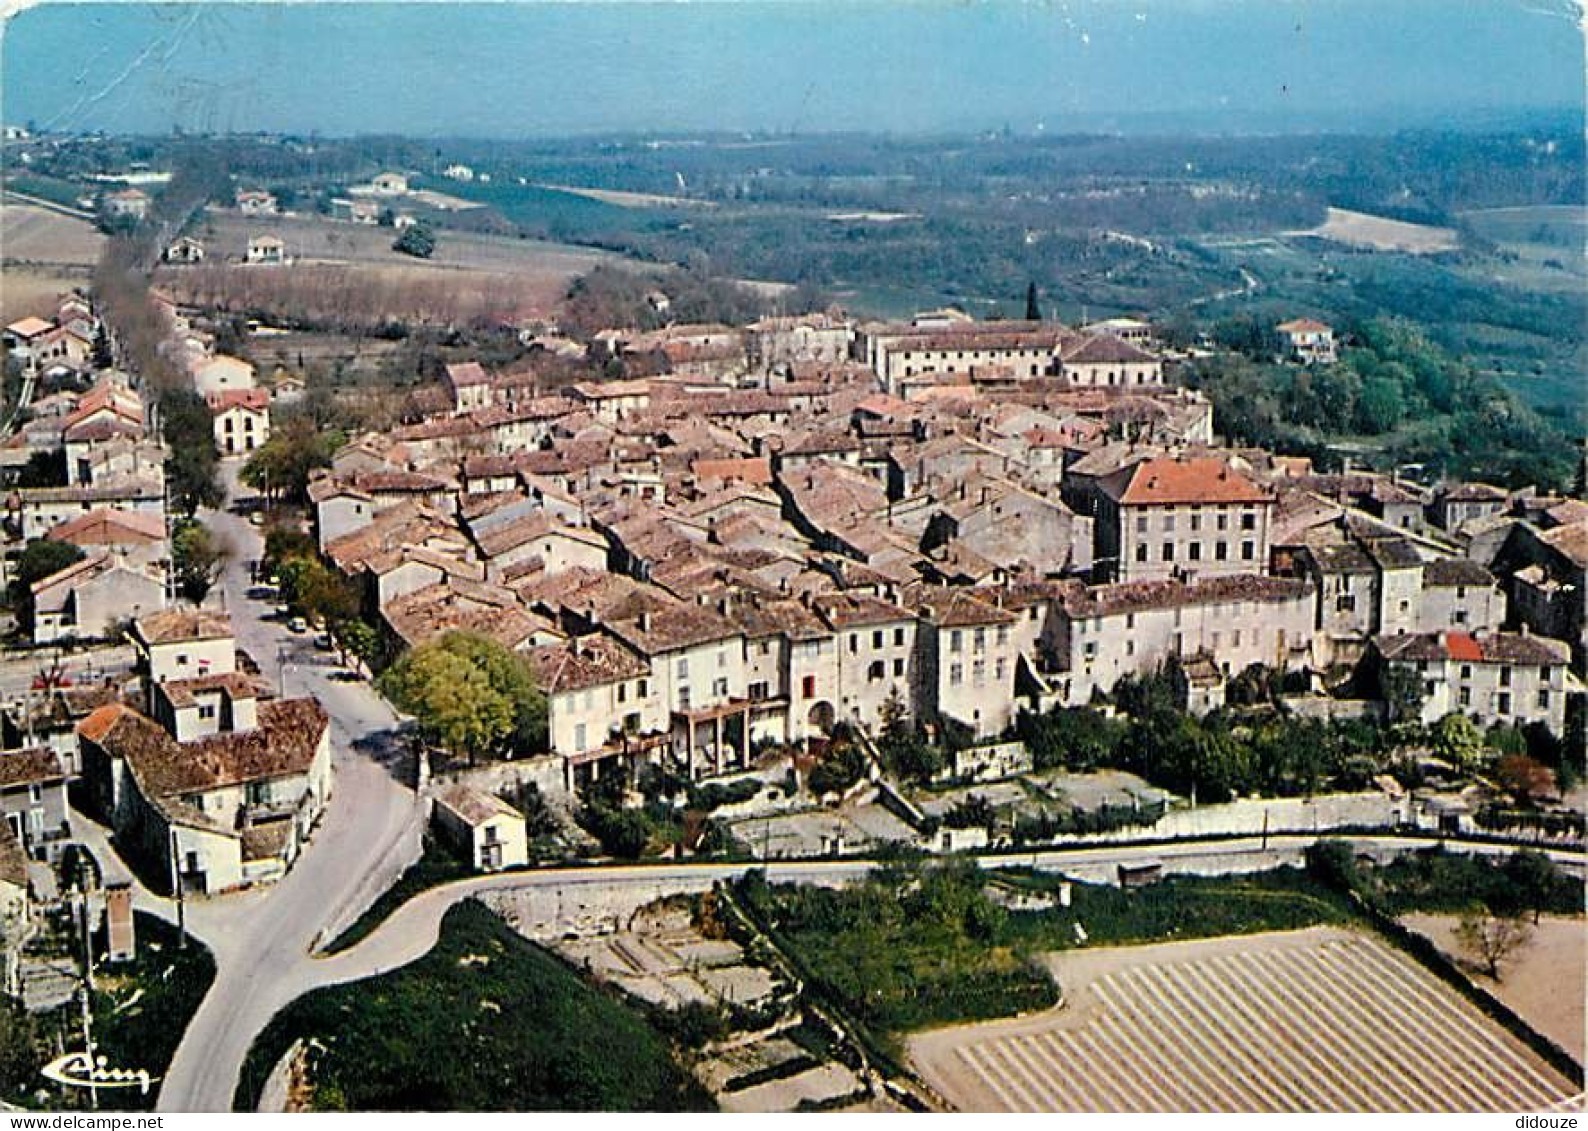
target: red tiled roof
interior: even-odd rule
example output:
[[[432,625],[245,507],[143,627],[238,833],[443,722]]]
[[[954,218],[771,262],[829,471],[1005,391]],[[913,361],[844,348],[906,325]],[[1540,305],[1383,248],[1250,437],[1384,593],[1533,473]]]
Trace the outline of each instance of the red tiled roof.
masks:
[[[1105,479],[1102,488],[1124,505],[1139,505],[1201,503],[1260,503],[1272,501],[1269,493],[1235,470],[1224,460],[1213,457],[1195,457],[1186,459],[1162,458],[1144,460]]]

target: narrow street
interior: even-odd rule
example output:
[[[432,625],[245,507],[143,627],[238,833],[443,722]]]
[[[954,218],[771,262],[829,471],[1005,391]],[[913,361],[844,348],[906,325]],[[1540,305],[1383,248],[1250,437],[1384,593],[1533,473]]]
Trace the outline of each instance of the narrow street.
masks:
[[[262,537],[241,515],[225,511],[203,513],[205,524],[231,547],[232,555],[213,598],[231,613],[238,643],[288,697],[311,695],[329,712],[336,776],[330,807],[309,846],[283,881],[267,890],[188,903],[189,927],[214,950],[218,969],[215,984],[191,1022],[159,1093],[161,1111],[229,1111],[237,1072],[256,1033],[304,987],[303,969],[314,965],[308,955],[323,933],[346,921],[390,884],[419,854],[423,812],[392,736],[398,719],[382,699],[363,682],[339,682],[330,678],[339,669],[331,655],[314,650],[310,636],[292,634],[271,618],[272,606],[248,598],[249,564],[262,554]],[[236,464],[223,466],[223,478],[232,497],[237,498]]]

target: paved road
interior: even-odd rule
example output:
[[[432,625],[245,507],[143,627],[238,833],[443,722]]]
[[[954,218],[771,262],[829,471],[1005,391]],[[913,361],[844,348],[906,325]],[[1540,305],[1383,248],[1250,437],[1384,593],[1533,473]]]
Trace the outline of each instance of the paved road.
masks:
[[[232,546],[233,555],[216,594],[231,612],[239,645],[257,660],[264,675],[280,680],[287,696],[314,695],[330,713],[335,771],[334,790],[328,811],[305,853],[281,882],[262,891],[188,903],[189,926],[215,953],[218,977],[178,1048],[158,1098],[161,1111],[229,1111],[236,1075],[253,1037],[277,1011],[301,991],[301,969],[321,933],[357,913],[419,855],[423,816],[392,734],[398,720],[386,703],[364,684],[337,682],[329,677],[337,670],[332,658],[315,650],[307,637],[294,636],[267,616],[271,607],[248,599],[247,561],[259,558],[263,540],[245,520],[229,512],[205,513],[204,522]],[[227,486],[235,492],[235,466],[226,467]]]

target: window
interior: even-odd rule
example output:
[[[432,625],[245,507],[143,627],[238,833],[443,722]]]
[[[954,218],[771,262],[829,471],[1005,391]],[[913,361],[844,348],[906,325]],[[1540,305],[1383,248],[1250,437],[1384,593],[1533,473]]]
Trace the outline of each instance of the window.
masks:
[[[574,729],[574,745],[576,750],[583,750],[586,746],[587,729],[585,723],[578,723]]]
[[[1135,652],[1135,641],[1133,640],[1127,640],[1125,646],[1125,656],[1134,656]]]
[[[1200,514],[1194,513],[1189,516],[1189,528],[1191,532],[1196,532],[1200,531],[1201,525],[1200,518]]]
[[[1472,677],[1472,666],[1469,664],[1461,664],[1459,671],[1459,677],[1463,680],[1470,680]]]
[[[1147,533],[1148,529],[1148,517],[1144,514],[1138,516],[1136,520],[1136,533]]]
[[[905,643],[905,631],[903,627],[894,628],[893,637],[893,642],[895,646],[903,646]]]
[[[1551,678],[1552,669],[1550,665],[1540,665],[1539,670],[1539,679],[1547,683]]]
[[[1470,706],[1471,698],[1471,693],[1470,688],[1464,686],[1459,689],[1458,700],[1460,705],[1464,707]]]
[[[962,651],[962,630],[955,629],[951,631],[949,643],[951,652],[957,653]]]
[[[978,627],[974,630],[973,639],[974,650],[978,652],[984,651],[986,647],[986,629]]]
[[[42,786],[38,783],[30,783],[28,791],[29,799],[30,803],[40,803],[42,800]]]
[[[1241,516],[1241,529],[1244,531],[1254,531],[1256,527],[1256,515],[1252,512],[1244,512]]]
[[[1148,547],[1144,544],[1138,544],[1136,548],[1135,558],[1138,563],[1145,563],[1148,559]]]
[[[1172,541],[1167,541],[1162,544],[1162,560],[1166,562],[1172,562],[1174,559],[1174,552],[1175,546]]]
[[[868,682],[878,682],[882,680],[886,677],[886,672],[885,663],[880,660],[874,660],[868,665],[867,676]]]
[[[719,699],[726,698],[729,693],[729,687],[727,678],[719,678],[714,680],[712,688],[714,697]]]
[[[1192,561],[1201,561],[1201,542],[1191,542],[1188,547],[1188,558]]]
[[[728,659],[726,648],[719,648],[716,654],[717,668],[721,670],[726,668]]]
[[[1223,561],[1227,560],[1228,552],[1227,542],[1220,540],[1215,545],[1215,559],[1219,561]]]
[[[1216,649],[1220,647],[1222,634],[1216,631],[1211,634],[1211,644],[1212,648]]]
[[[690,688],[686,686],[678,688],[678,693],[679,709],[683,711],[687,711],[691,709],[691,695]]]
[[[1548,709],[1550,704],[1550,693],[1548,689],[1540,689],[1537,694],[1537,704],[1540,709]]]
[[[198,712],[198,717],[202,720],[210,720],[216,718],[216,707],[212,704],[199,705]]]
[[[848,634],[848,640],[849,650],[852,655],[857,654],[858,650],[858,633],[853,631]]]
[[[1463,625],[1467,623],[1467,610],[1455,610],[1453,617],[1453,622],[1458,625]]]
[[[1007,626],[999,625],[996,630],[996,642],[1000,647],[1008,644],[1008,630]]]
[[[676,674],[678,679],[682,680],[689,678],[689,669],[687,657],[680,657],[676,663]]]
[[[802,678],[801,691],[803,698],[814,698],[816,694],[816,677],[813,675],[807,675]]]
[[[959,686],[963,681],[963,664],[956,662],[950,665],[949,674],[949,681],[951,686]]]
[[[176,666],[187,666],[189,658],[186,654],[178,654],[176,657]]]
[[[1221,512],[1216,515],[1216,527],[1218,531],[1225,531],[1228,527],[1228,514]]]
[[[893,674],[896,678],[904,676],[905,667],[904,660],[896,657],[893,661]]]
[[[759,651],[762,656],[767,656],[771,654],[772,648],[772,644],[771,640],[762,640],[759,645]]]
[[[1133,613],[1127,613],[1125,624],[1126,629],[1134,629],[1136,621],[1135,614]]]
[[[978,659],[973,661],[972,672],[973,684],[977,687],[981,687],[985,685],[986,679],[986,664],[984,660]]]
[[[1162,531],[1166,533],[1172,533],[1175,529],[1175,516],[1171,513],[1163,515],[1162,524]]]
[[[748,694],[751,699],[756,700],[760,700],[768,698],[768,683],[765,681],[758,681],[748,684]]]
[[[1499,674],[1499,685],[1503,687],[1509,687],[1511,683],[1512,668],[1508,665],[1502,665]]]
[[[623,682],[619,682],[617,686],[616,697],[616,701],[620,704],[625,703],[627,699],[627,693],[628,689],[627,684]]]
[[[1501,715],[1506,715],[1510,713],[1510,703],[1511,697],[1508,692],[1500,692],[1497,697],[1497,713]]]
[[[1255,546],[1253,542],[1248,540],[1242,542],[1241,547],[1242,559],[1249,561],[1254,559],[1255,555]]]
[[[885,636],[883,631],[879,629],[872,632],[872,648],[878,650],[884,648]]]
[[[648,696],[648,681],[644,679],[638,680],[638,698],[643,699]]]

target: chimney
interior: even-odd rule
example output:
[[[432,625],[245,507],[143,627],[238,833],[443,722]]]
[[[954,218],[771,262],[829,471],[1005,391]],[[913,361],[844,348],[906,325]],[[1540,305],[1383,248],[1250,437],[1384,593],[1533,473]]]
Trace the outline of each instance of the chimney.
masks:
[[[129,883],[108,884],[105,890],[105,900],[107,931],[107,956],[109,960],[115,962],[132,960],[136,954],[135,928],[132,907],[132,891]]]

